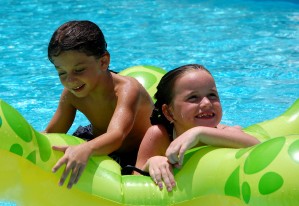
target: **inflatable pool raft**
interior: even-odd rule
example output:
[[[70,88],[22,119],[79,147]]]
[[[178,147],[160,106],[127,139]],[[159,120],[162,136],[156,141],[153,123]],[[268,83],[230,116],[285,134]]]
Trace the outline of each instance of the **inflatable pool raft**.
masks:
[[[120,166],[107,156],[91,157],[79,182],[70,190],[63,186],[59,188],[58,183],[63,168],[56,175],[50,170],[63,153],[51,150],[51,145],[71,145],[78,144],[83,141],[67,134],[42,134],[37,131],[12,107],[0,99],[0,201],[6,201],[13,202],[17,205],[34,206],[49,206],[66,205],[79,206],[86,205],[91,206],[95,205],[112,206],[125,205],[136,206],[142,205],[185,206],[201,205],[222,206],[242,205],[261,206],[265,205],[278,206],[285,205],[292,206],[299,205],[299,98],[286,112],[277,118],[253,125],[243,130],[260,139],[262,143],[253,147],[242,149],[219,148],[208,146],[201,147],[190,150],[186,156],[183,168],[175,171],[176,187],[172,192],[168,193],[164,188],[161,192],[149,177],[128,175],[122,177]],[[133,76],[144,82],[147,89],[152,89],[151,94],[155,92],[156,84],[164,73],[160,68],[147,66],[137,66],[123,71],[122,74]]]

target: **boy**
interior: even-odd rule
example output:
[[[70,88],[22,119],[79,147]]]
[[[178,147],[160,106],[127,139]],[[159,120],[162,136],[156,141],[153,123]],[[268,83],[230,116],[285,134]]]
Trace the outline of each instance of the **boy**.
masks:
[[[57,110],[46,129],[45,133],[66,133],[72,125],[77,110],[81,111],[88,119],[91,123],[90,132],[87,136],[88,141],[76,146],[53,146],[54,151],[55,150],[64,152],[64,156],[59,160],[53,168],[54,173],[65,163],[66,167],[58,184],[62,185],[69,173],[71,173],[68,188],[77,182],[83,171],[90,155],[109,155],[114,159],[118,161],[122,167],[129,164],[134,166],[140,143],[146,131],[150,126],[150,117],[153,107],[152,101],[148,93],[138,81],[133,78],[122,76],[112,72],[108,69],[110,61],[110,57],[105,39],[99,27],[95,24],[89,21],[70,21],[59,27],[54,33],[50,41],[48,48],[48,58],[54,65],[58,73],[61,82],[64,87]],[[75,132],[76,135],[81,132]]]

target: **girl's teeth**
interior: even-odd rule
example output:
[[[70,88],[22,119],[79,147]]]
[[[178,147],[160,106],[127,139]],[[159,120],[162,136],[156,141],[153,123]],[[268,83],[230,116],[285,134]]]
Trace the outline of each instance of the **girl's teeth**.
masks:
[[[211,117],[213,115],[211,114],[200,114],[199,117]]]

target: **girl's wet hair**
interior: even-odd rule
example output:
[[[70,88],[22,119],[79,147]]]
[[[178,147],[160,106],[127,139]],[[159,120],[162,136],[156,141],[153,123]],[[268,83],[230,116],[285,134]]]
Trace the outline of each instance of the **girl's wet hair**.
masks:
[[[157,87],[157,91],[154,96],[156,100],[154,109],[151,118],[151,124],[154,125],[160,124],[164,125],[167,130],[169,135],[172,136],[173,125],[170,123],[164,115],[162,111],[162,105],[167,104],[165,105],[170,105],[173,99],[173,91],[174,85],[176,80],[186,72],[191,70],[195,70],[197,69],[206,71],[210,74],[211,74],[204,66],[197,64],[189,64],[174,69],[166,73],[161,79]]]
[[[89,56],[93,56],[98,57],[102,56],[107,50],[107,44],[105,40],[104,36],[101,30],[95,23],[88,21],[71,21],[65,23],[58,28],[53,34],[49,43],[48,48],[48,56],[49,60],[53,63],[52,57],[60,56],[61,52],[75,50],[82,52]]]

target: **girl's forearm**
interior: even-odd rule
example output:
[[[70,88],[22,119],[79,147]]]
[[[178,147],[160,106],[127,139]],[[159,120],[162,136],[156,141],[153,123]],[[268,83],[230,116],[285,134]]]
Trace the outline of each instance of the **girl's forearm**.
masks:
[[[194,128],[196,135],[199,141],[205,144],[214,146],[225,147],[239,148],[252,146],[259,143],[259,140],[258,140],[254,137],[243,132],[243,131],[236,128],[231,128],[233,127],[223,129],[219,129],[207,127],[197,127],[195,128]]]

